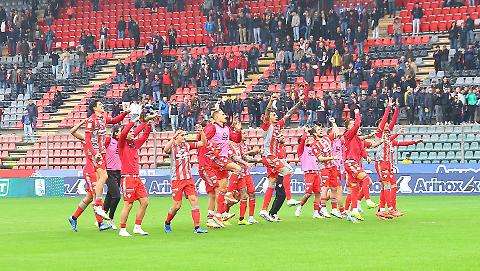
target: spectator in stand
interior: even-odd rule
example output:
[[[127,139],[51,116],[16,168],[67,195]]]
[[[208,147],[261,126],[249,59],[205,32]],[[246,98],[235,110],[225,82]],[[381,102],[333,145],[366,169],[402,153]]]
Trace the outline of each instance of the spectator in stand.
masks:
[[[424,13],[422,7],[421,8],[419,4],[417,1],[414,5],[414,7],[411,12],[412,18],[412,23],[413,27],[412,36],[414,36],[419,34],[420,30],[421,19],[423,18]]]
[[[153,95],[153,100],[155,104],[159,104],[161,101],[161,79],[159,75],[157,74],[155,74],[153,81],[152,80],[151,84]]]
[[[255,15],[252,22],[253,32],[254,39],[254,43],[258,44],[262,43],[261,35],[262,25],[263,23],[258,15]]]
[[[52,50],[52,46],[55,39],[55,35],[51,27],[49,27],[45,37],[47,52],[51,52]]]
[[[387,0],[388,4],[388,10],[389,18],[395,18],[396,16],[396,5],[395,0]]]
[[[247,37],[246,19],[244,15],[242,13],[237,20],[238,26],[238,34],[240,42],[241,43],[247,43],[248,39],[247,40],[248,35]]]
[[[99,11],[99,1],[101,0],[91,0],[93,9],[93,11]]]
[[[246,84],[245,83],[245,73],[248,68],[248,63],[246,54],[242,54],[244,55],[239,55],[237,60],[236,62],[237,68],[236,66],[237,80],[237,84],[242,85]]]
[[[440,49],[440,45],[439,47],[437,44],[436,49],[433,54],[434,64],[435,71],[437,72],[443,69],[441,64],[443,53]]]
[[[32,70],[29,69],[26,75],[25,81],[26,85],[26,92],[25,94],[30,98],[32,98],[34,93],[34,79],[33,75]]]
[[[25,109],[21,121],[23,125],[24,133],[23,141],[26,142],[33,142],[34,140],[33,138],[32,121],[28,113],[27,109]]]
[[[379,10],[375,7],[371,15],[371,22],[372,34],[372,38],[375,39],[379,38],[379,21],[382,17],[381,11]]]
[[[170,107],[168,103],[167,97],[163,97],[159,104],[159,113],[161,117],[161,129],[162,131],[166,131],[167,129],[167,127],[170,121],[169,117]]]
[[[398,17],[394,19],[393,26],[393,36],[395,44],[396,45],[398,46],[402,44],[402,32],[403,34],[402,24],[399,17],[398,19]]]
[[[168,39],[169,49],[174,49],[176,47],[176,43],[177,33],[173,25],[171,25],[168,32]]]
[[[63,79],[68,79],[70,76],[70,69],[71,71],[70,62],[70,57],[71,59],[70,52],[67,50],[65,50],[61,55],[62,69]]]
[[[106,43],[108,36],[108,29],[105,24],[106,23],[102,23],[102,25],[99,34],[99,50],[106,50]]]
[[[469,13],[467,16],[467,18],[465,21],[465,26],[467,33],[467,44],[473,44],[475,41],[475,37],[474,32],[475,24],[473,19],[471,17]]]
[[[38,109],[34,101],[30,99],[26,108],[29,118],[30,116],[32,130],[34,130],[36,129],[38,114]]]
[[[280,86],[280,90],[281,96],[283,96],[287,93],[285,93],[286,87],[287,82],[288,84],[287,71],[284,69],[286,68],[282,65],[280,68],[279,74],[278,78]]]
[[[293,33],[293,39],[295,42],[299,41],[300,37],[300,17],[298,13],[294,12],[292,12],[291,17],[291,25]]]
[[[177,104],[175,99],[172,99],[169,109],[169,116],[171,123],[172,130],[175,132],[179,127],[179,112]]]
[[[475,94],[472,88],[470,88],[468,93],[465,98],[466,100],[466,116],[465,121],[470,123],[474,123],[475,121],[475,117],[476,107],[478,107],[478,98],[476,92]]]
[[[462,23],[460,28],[459,31],[458,40],[461,48],[466,49],[468,44],[468,31],[466,28],[464,23]]]
[[[359,56],[363,56],[364,52],[364,43],[366,38],[365,33],[365,31],[359,26],[355,34],[355,40]]]
[[[117,24],[117,38],[119,39],[123,39],[125,37],[126,23],[123,16],[121,16]]]

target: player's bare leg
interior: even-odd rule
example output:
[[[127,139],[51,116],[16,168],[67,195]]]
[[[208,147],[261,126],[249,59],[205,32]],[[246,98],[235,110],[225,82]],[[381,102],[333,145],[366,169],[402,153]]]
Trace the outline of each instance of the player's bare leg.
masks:
[[[109,217],[107,213],[103,210],[103,189],[106,182],[108,178],[108,175],[106,170],[101,168],[96,169],[97,176],[97,180],[96,185],[94,188],[95,198],[94,205],[94,209],[95,213],[101,216],[105,219],[109,219]]]
[[[76,232],[77,232],[77,221],[78,217],[80,217],[83,212],[88,206],[91,202],[92,202],[93,198],[92,194],[88,193],[87,194],[83,199],[82,199],[78,205],[76,210],[68,219],[70,225],[72,230]]]
[[[245,218],[246,211],[247,207],[247,200],[248,196],[247,189],[248,188],[244,187],[240,189],[240,195],[239,218],[238,225],[247,225],[249,224]]]
[[[176,201],[174,199],[172,205],[167,214],[164,225],[164,229],[165,233],[172,233],[171,222],[181,207],[182,203],[182,201]]]
[[[331,215],[341,219],[343,216],[341,212],[338,207],[338,205],[341,205],[341,192],[340,195],[340,199],[338,193],[339,188],[337,187],[333,188],[332,187],[330,191],[331,195],[331,207],[332,205]]]
[[[121,213],[120,222],[120,226],[119,235],[124,237],[128,237],[132,235],[126,230],[126,224],[128,217],[133,205],[133,203],[128,202],[124,202],[124,206]]]
[[[326,218],[330,218],[331,216],[326,207],[326,203],[328,198],[328,194],[329,190],[328,187],[323,186],[321,187],[320,202],[320,215]]]
[[[135,225],[134,226],[133,233],[141,235],[148,235],[148,232],[145,232],[141,227],[142,222],[145,215],[145,213],[149,203],[149,199],[146,197],[142,198],[140,198],[139,201],[140,205],[136,215]]]
[[[305,193],[303,197],[301,198],[300,203],[297,207],[295,211],[295,216],[298,217],[301,215],[302,208],[306,203],[311,196],[311,193]]]
[[[261,210],[259,214],[261,217],[270,222],[274,221],[273,220],[273,218],[271,218],[267,210],[269,206],[276,184],[276,178],[268,178],[268,185],[267,189],[265,193],[264,199]]]
[[[199,234],[207,233],[208,232],[207,230],[200,227],[200,214],[198,202],[198,197],[194,195],[190,195],[189,197],[188,195],[188,200],[191,206],[191,214],[194,226],[194,233]]]

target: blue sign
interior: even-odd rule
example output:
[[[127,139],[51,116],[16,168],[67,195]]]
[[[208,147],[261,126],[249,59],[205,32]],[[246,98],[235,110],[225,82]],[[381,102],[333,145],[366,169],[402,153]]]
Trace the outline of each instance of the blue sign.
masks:
[[[398,190],[400,194],[426,195],[480,195],[480,164],[414,164],[412,165],[400,165],[395,168],[397,180]],[[146,186],[147,190],[151,196],[171,195],[171,188],[168,169],[153,169],[151,170],[144,170],[141,172],[142,180]],[[64,177],[65,196],[75,196],[85,194],[85,182],[81,176],[81,171],[71,172],[73,176]],[[264,168],[258,167],[251,170],[252,175],[257,193],[261,193],[265,191],[268,185]],[[299,168],[296,167],[291,179],[291,191],[295,194],[304,194],[304,189],[303,174]],[[366,170],[370,175],[373,181],[370,187],[371,194],[378,194],[381,188],[377,175],[373,168],[373,165],[365,165]],[[196,169],[193,173],[196,183],[197,191],[201,194],[205,194],[205,186],[203,181],[199,178]],[[39,172],[48,176],[53,176],[54,172]],[[0,182],[0,193],[2,191]]]

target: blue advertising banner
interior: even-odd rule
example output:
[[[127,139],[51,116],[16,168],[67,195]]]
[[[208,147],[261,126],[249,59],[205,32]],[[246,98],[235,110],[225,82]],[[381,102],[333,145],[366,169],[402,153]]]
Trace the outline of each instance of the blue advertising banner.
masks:
[[[414,164],[412,165],[400,165],[395,169],[400,194],[421,195],[480,195],[480,164]],[[165,169],[154,169],[150,170],[144,170],[140,173],[150,195],[155,196],[167,195],[171,194],[171,187],[169,177],[169,171]],[[65,196],[75,196],[85,194],[85,182],[81,176],[81,171],[71,171],[72,175],[64,177]],[[263,193],[266,189],[268,183],[265,174],[265,168],[255,168],[251,170],[257,193]],[[300,169],[296,168],[291,181],[291,189],[293,194],[300,194],[304,193],[304,188],[303,175]],[[371,194],[378,194],[381,188],[376,174],[372,165],[365,165],[366,170],[372,178],[373,182],[370,188]],[[197,191],[201,194],[205,194],[205,186],[203,181],[199,178],[196,169],[193,173],[196,181]],[[47,176],[54,176],[55,171],[38,172]]]
[[[63,178],[49,178],[35,178],[13,179],[0,179],[0,198],[11,197],[33,197],[56,196],[64,196],[64,182]]]

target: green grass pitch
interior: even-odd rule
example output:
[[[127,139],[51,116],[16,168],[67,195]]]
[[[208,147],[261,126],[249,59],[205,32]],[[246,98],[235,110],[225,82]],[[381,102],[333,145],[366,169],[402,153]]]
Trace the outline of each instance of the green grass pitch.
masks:
[[[152,198],[142,227],[151,234],[147,237],[135,236],[131,238],[120,238],[115,231],[99,232],[94,228],[91,207],[79,219],[79,231],[75,233],[71,231],[66,219],[74,209],[80,198],[26,199],[0,199],[0,270],[207,270],[398,270],[478,270],[478,260],[480,244],[479,229],[480,198],[475,196],[425,196],[421,197],[399,197],[399,207],[408,213],[404,217],[391,221],[380,221],[375,218],[373,210],[366,210],[366,221],[355,225],[338,219],[316,220],[311,219],[311,203],[305,207],[302,217],[297,218],[293,216],[294,209],[284,206],[280,214],[284,221],[280,223],[269,223],[259,220],[260,224],[248,226],[233,225],[223,230],[212,230],[206,235],[199,236],[193,234],[188,202],[184,201],[184,205],[173,222],[174,232],[167,236],[162,229],[163,221],[170,204],[170,198]],[[202,220],[205,220],[206,198],[201,198]],[[128,227],[131,232],[134,217],[131,213]],[[257,199],[258,207],[262,199]]]

